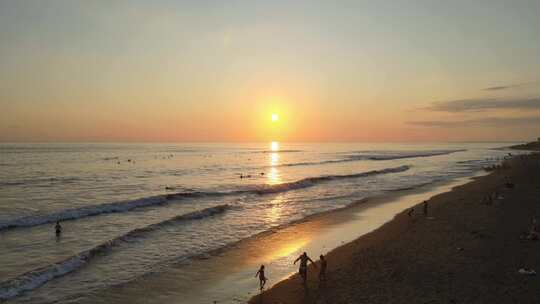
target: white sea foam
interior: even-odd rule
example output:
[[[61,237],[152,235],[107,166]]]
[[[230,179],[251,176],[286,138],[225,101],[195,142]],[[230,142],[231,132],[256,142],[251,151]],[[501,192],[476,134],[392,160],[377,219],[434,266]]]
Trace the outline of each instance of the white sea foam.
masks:
[[[286,183],[279,184],[275,185],[267,185],[261,186],[255,191],[260,194],[274,193],[286,191],[295,189],[299,189],[313,186],[319,183],[342,179],[357,178],[380,174],[385,174],[402,172],[410,169],[410,166],[404,165],[398,167],[388,168],[380,170],[372,170],[372,171],[343,175],[330,175],[314,177],[307,178],[297,181]]]
[[[216,206],[177,216],[161,222],[144,227],[135,229],[115,238],[100,244],[88,250],[81,252],[62,261],[37,269],[27,272],[12,279],[0,283],[0,300],[6,300],[18,296],[24,292],[33,290],[54,279],[60,277],[77,270],[84,266],[92,260],[92,258],[98,254],[106,252],[119,243],[127,241],[133,238],[141,237],[148,233],[159,229],[165,226],[189,220],[200,220],[226,211],[230,207],[227,205]]]
[[[117,213],[126,212],[138,208],[158,205],[166,203],[172,199],[179,199],[188,197],[205,196],[217,196],[247,194],[251,193],[256,194],[265,194],[282,192],[314,186],[319,183],[337,179],[356,178],[379,174],[384,174],[402,172],[408,170],[410,166],[401,166],[397,167],[345,175],[331,175],[311,177],[292,182],[273,185],[261,185],[250,189],[219,192],[182,192],[137,199],[138,200],[116,202],[64,210],[58,212],[42,215],[36,215],[0,222],[0,231],[8,229],[17,228],[30,227],[59,221],[74,220],[86,217],[110,213]]]

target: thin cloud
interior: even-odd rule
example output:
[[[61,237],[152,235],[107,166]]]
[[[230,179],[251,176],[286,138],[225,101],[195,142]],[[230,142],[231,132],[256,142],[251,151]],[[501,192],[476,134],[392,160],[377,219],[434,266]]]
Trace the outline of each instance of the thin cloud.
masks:
[[[452,127],[459,127],[482,126],[511,127],[514,126],[540,125],[540,116],[527,116],[525,117],[510,117],[506,118],[500,117],[490,117],[475,119],[455,121],[415,121],[407,122],[407,124],[418,126],[431,127],[439,127],[443,128]]]
[[[509,89],[519,87],[522,85],[507,85],[505,86],[495,86],[482,89],[482,90],[487,91],[495,91]]]
[[[469,99],[446,101],[433,103],[431,106],[426,109],[433,111],[448,112],[470,112],[499,109],[510,109],[531,110],[540,109],[540,98],[531,98],[527,99]]]
[[[510,89],[519,88],[524,86],[535,85],[538,83],[536,82],[526,82],[528,83],[511,84],[498,86],[494,86],[481,89],[484,91],[497,91]]]

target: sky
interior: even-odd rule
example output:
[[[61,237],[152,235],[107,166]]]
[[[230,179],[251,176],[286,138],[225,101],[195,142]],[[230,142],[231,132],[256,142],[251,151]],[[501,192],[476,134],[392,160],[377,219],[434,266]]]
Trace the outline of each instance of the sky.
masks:
[[[150,1],[0,0],[0,142],[197,142],[201,141],[242,142],[275,140],[297,142],[341,142],[524,141],[540,137],[540,1],[479,0],[473,1],[280,1]],[[279,120],[272,121],[271,114],[279,114]]]

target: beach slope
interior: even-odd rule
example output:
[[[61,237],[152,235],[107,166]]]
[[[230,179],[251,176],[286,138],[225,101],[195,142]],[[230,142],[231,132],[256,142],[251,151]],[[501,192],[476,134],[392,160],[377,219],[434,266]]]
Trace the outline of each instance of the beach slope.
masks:
[[[530,227],[534,215],[540,215],[540,155],[516,156],[488,175],[430,199],[428,215],[424,216],[421,205],[416,206],[413,216],[403,212],[378,229],[332,251],[327,255],[328,265],[328,281],[321,286],[318,281],[316,268],[309,267],[309,280],[307,288],[303,288],[299,277],[295,275],[250,300],[251,303],[540,303],[540,275],[523,274],[518,271],[523,268],[540,271],[540,242],[521,239]]]

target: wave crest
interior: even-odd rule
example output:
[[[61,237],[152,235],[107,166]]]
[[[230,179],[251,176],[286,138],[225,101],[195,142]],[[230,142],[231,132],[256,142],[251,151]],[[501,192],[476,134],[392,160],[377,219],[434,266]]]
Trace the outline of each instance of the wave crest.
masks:
[[[345,158],[338,159],[326,160],[314,162],[308,162],[288,163],[277,165],[280,167],[304,166],[317,165],[358,161],[365,160],[380,161],[385,160],[404,159],[409,158],[428,157],[451,154],[453,153],[467,151],[463,149],[459,150],[448,150],[426,151],[415,151],[407,153],[401,152],[389,152],[391,153],[383,152],[368,152],[371,154],[364,154],[369,151],[358,151],[357,154],[346,155]]]
[[[110,213],[117,213],[126,212],[138,208],[160,205],[175,199],[181,199],[194,197],[235,195],[248,194],[259,194],[259,195],[289,191],[313,186],[319,183],[331,180],[349,178],[355,178],[378,174],[396,173],[408,170],[410,166],[402,166],[346,175],[334,175],[310,177],[296,181],[274,185],[259,185],[246,189],[236,190],[221,192],[181,192],[155,196],[128,201],[123,201],[64,210],[49,214],[28,216],[11,220],[0,222],[0,231],[9,229],[31,227],[58,221],[76,220],[76,219]]]
[[[37,215],[24,217],[0,223],[0,230],[22,227],[30,227],[60,221],[70,220],[107,213],[111,213],[128,211],[132,209],[147,206],[165,203],[166,202],[166,198],[162,196],[156,196],[130,201],[124,201],[97,205],[87,206],[79,208],[70,209],[43,215]]]
[[[322,182],[327,182],[327,181],[343,179],[357,178],[381,174],[385,174],[402,172],[410,169],[410,166],[404,165],[398,167],[388,168],[380,170],[375,170],[359,173],[344,175],[331,175],[315,177],[306,178],[301,180],[292,182],[279,184],[275,185],[267,185],[259,187],[260,188],[254,191],[259,194],[264,194],[282,192],[297,189],[310,187]]]
[[[12,279],[0,283],[0,300],[6,300],[18,296],[24,292],[33,290],[37,288],[51,280],[65,275],[81,268],[91,261],[94,256],[106,252],[116,245],[121,242],[126,242],[133,238],[142,236],[146,233],[157,230],[164,226],[170,225],[176,223],[191,220],[198,220],[225,212],[229,207],[229,205],[220,205],[208,208],[177,216],[161,222],[144,227],[135,229],[115,238],[100,244],[88,250],[81,252],[62,261],[34,270],[27,272]]]

